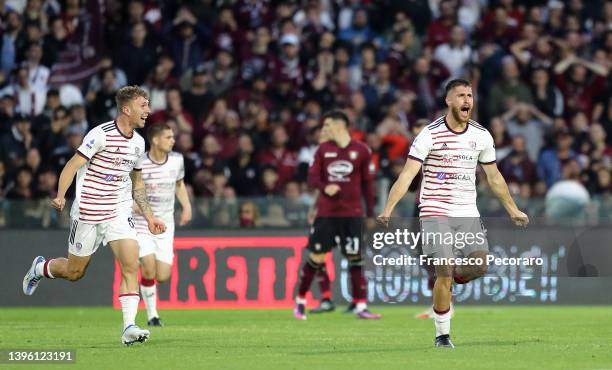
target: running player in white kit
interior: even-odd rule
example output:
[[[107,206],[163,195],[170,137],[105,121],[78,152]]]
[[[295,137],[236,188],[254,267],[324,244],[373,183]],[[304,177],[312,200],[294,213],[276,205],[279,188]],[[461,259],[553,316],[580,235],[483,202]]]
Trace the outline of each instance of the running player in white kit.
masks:
[[[161,218],[167,227],[166,232],[160,235],[154,235],[148,229],[146,220],[137,208],[134,218],[140,247],[141,277],[140,289],[147,311],[149,326],[163,326],[157,311],[157,304],[156,283],[162,283],[169,280],[174,257],[173,249],[174,227],[175,193],[182,208],[179,225],[183,226],[191,220],[192,214],[191,206],[184,180],[184,161],[182,155],[171,151],[175,142],[173,130],[167,124],[157,124],[150,127],[147,132],[147,138],[151,148],[144,156],[142,166],[142,174],[146,189],[149,203],[155,216]]]
[[[139,249],[132,212],[133,201],[138,204],[146,220],[148,229],[154,234],[161,234],[167,229],[163,221],[155,217],[148,202],[141,173],[145,145],[144,140],[134,129],[143,127],[150,110],[146,92],[137,86],[126,86],[117,91],[116,100],[118,114],[116,120],[98,125],[86,135],[76,153],[66,164],[60,175],[57,196],[52,202],[52,206],[61,211],[66,205],[65,195],[76,174],[76,196],[71,209],[71,224],[68,242],[68,258],[59,257],[47,260],[41,256],[36,257],[23,281],[23,290],[26,295],[32,295],[43,277],[51,279],[58,278],[75,281],[83,277],[92,255],[101,244],[109,244],[120,265],[122,277],[119,300],[122,308],[123,324],[122,343],[129,345],[147,340],[150,334],[148,330],[140,329],[135,323],[139,300],[137,273]]]
[[[481,164],[491,188],[517,226],[526,226],[529,221],[528,216],[519,210],[511,197],[506,183],[496,165],[493,138],[487,130],[470,118],[473,107],[473,96],[470,82],[462,79],[449,81],[446,87],[446,103],[449,109],[447,114],[431,123],[414,139],[404,168],[391,189],[386,206],[378,218],[379,223],[387,224],[395,206],[407,191],[410,184],[421,169],[423,174],[419,207],[422,232],[443,235],[449,232],[454,235],[468,232],[485,235],[484,239],[461,248],[451,244],[445,244],[438,238],[423,241],[423,253],[429,257],[442,260],[454,258],[456,253],[472,259],[480,258],[484,263],[488,251],[486,233],[480,221],[476,203],[475,177],[477,164]],[[483,263],[453,268],[451,264],[436,265],[436,279],[433,290],[433,307],[436,332],[435,347],[455,348],[450,339],[450,311],[452,282],[463,284],[480,277],[487,272],[487,264]]]

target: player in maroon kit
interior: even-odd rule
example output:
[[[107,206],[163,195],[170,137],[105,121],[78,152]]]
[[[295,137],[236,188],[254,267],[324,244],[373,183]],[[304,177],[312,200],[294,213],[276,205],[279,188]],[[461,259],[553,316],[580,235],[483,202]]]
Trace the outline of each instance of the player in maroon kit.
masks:
[[[301,270],[294,314],[297,319],[305,320],[306,295],[315,276],[324,266],[326,253],[330,252],[334,246],[338,246],[349,263],[353,300],[357,317],[364,319],[379,319],[380,315],[369,312],[367,308],[367,284],[363,271],[364,263],[361,254],[361,229],[364,215],[361,199],[363,193],[365,199],[367,216],[373,216],[374,199],[373,176],[374,167],[371,161],[371,152],[365,144],[351,139],[348,128],[349,124],[348,116],[340,111],[332,111],[323,116],[324,130],[331,140],[321,144],[315,154],[313,162],[309,169],[308,184],[320,191],[317,214],[311,232],[308,245],[309,255]]]

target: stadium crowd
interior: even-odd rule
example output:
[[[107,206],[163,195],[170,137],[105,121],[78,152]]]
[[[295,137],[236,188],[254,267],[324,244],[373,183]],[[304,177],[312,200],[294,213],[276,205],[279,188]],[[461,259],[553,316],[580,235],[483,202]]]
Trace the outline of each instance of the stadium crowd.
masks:
[[[451,78],[464,77],[472,82],[478,107],[473,118],[488,128],[494,137],[498,164],[514,195],[526,205],[560,183],[570,181],[590,197],[611,197],[612,99],[609,69],[612,65],[612,1],[414,0],[318,0],[156,1],[150,0],[94,1],[104,16],[102,42],[93,74],[67,84],[56,78],[63,52],[88,53],[70,40],[78,35],[89,0],[1,0],[0,5],[0,196],[4,211],[0,223],[50,225],[57,217],[41,203],[55,193],[59,173],[91,127],[113,119],[115,112],[114,93],[125,84],[139,84],[149,91],[151,110],[147,125],[165,122],[176,130],[176,150],[185,157],[186,182],[196,199],[194,226],[302,225],[312,198],[306,184],[306,172],[320,135],[320,114],[336,106],[350,114],[353,136],[371,147],[381,187],[393,180],[402,167],[412,139],[427,124],[444,112],[443,84]],[[10,210],[14,200],[31,201],[26,209]],[[243,199],[251,197],[267,200],[264,204]],[[480,181],[481,190],[486,193],[486,181]]]

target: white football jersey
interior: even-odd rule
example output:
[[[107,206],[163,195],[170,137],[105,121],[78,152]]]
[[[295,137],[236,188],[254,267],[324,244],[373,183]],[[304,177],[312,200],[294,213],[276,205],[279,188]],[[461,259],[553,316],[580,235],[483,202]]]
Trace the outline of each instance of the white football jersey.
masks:
[[[476,205],[476,188],[475,183],[477,163],[488,164],[495,162],[495,151],[493,138],[487,130],[471,119],[463,132],[452,131],[448,126],[445,117],[441,117],[424,128],[414,140],[409,153],[409,157],[422,162],[422,180],[419,199],[420,217],[480,217]]]
[[[71,209],[71,217],[85,223],[97,223],[106,222],[113,219],[123,210],[131,214],[132,200],[132,190],[130,174],[133,170],[140,170],[142,166],[142,157],[145,147],[144,139],[135,130],[131,137],[124,136],[119,130],[115,122],[111,121],[100,125],[91,130],[84,138],[81,146],[77,149],[77,153],[88,160],[87,164],[79,169],[76,176],[76,197]]]
[[[148,151],[143,158],[142,163],[142,174],[149,203],[155,216],[161,219],[169,226],[174,223],[176,182],[184,178],[184,160],[181,154],[174,152],[169,153],[164,163],[157,163],[151,160]],[[141,215],[135,215],[136,232],[150,234],[145,218]]]

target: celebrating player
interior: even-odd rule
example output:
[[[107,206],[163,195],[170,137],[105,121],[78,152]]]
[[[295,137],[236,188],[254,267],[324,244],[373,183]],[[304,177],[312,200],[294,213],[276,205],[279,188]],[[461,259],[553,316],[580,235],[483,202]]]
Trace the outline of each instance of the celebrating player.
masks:
[[[372,174],[371,153],[366,145],[351,139],[348,128],[349,124],[348,116],[340,111],[333,111],[323,116],[323,129],[331,140],[321,144],[315,154],[313,162],[309,170],[308,184],[320,191],[317,215],[312,228],[308,246],[309,255],[301,270],[294,314],[297,319],[305,320],[306,295],[314,277],[324,266],[326,254],[335,246],[339,246],[343,254],[348,260],[350,270],[353,300],[357,317],[364,319],[379,319],[380,315],[369,312],[367,308],[367,284],[363,272],[363,262],[361,254],[361,231],[363,212],[361,202],[361,194],[366,198],[367,215],[372,215],[374,202]]]
[[[68,242],[68,258],[57,258],[46,260],[42,255],[35,258],[23,281],[23,290],[26,295],[33,295],[43,276],[50,279],[59,278],[75,281],[83,277],[92,255],[101,244],[109,244],[120,265],[122,277],[119,300],[122,308],[123,324],[122,342],[127,345],[147,341],[150,331],[139,328],[135,323],[139,301],[137,273],[139,248],[132,213],[132,202],[136,202],[141,210],[151,234],[161,234],[167,229],[163,221],[155,217],[147,199],[144,183],[142,179],[142,157],[145,146],[144,140],[134,129],[143,127],[150,112],[148,97],[145,91],[135,85],[120,88],[116,96],[118,115],[115,121],[104,123],[94,128],[86,135],[76,153],[67,163],[60,174],[57,197],[52,200],[52,206],[62,211],[66,204],[65,195],[76,173],[76,196],[71,209],[71,224]]]
[[[519,210],[511,197],[506,183],[496,166],[494,142],[489,132],[476,122],[470,119],[473,106],[473,96],[470,82],[460,79],[449,81],[446,87],[446,101],[448,113],[428,125],[413,141],[405,166],[390,191],[386,206],[378,218],[379,222],[387,224],[394,208],[407,191],[410,184],[422,168],[423,177],[419,202],[421,225],[423,233],[469,232],[485,234],[476,205],[475,173],[477,165],[481,164],[491,188],[499,199],[514,222],[520,226],[526,226],[529,221],[528,216]],[[459,266],[453,271],[451,264],[435,265],[436,275],[433,291],[433,308],[436,333],[435,347],[455,348],[450,339],[450,321],[451,287],[453,276],[456,283],[464,284],[486,274],[487,267],[484,263],[470,266]],[[423,252],[430,257],[442,260],[455,258],[453,245],[443,244],[440,237],[424,242]],[[488,251],[486,236],[483,242],[461,248],[462,255],[475,259],[479,257],[484,261]]]
[[[161,284],[169,279],[174,256],[173,251],[175,193],[181,205],[182,209],[179,225],[184,225],[190,221],[192,216],[191,206],[184,182],[184,161],[182,155],[172,151],[175,141],[172,129],[167,124],[157,124],[150,127],[147,133],[147,137],[150,147],[142,162],[142,174],[148,196],[148,200],[155,216],[161,218],[167,227],[166,232],[160,235],[156,235],[150,232],[145,218],[138,209],[135,213],[135,221],[140,249],[141,273],[141,283],[140,287],[147,311],[149,326],[163,326],[157,311],[156,281]]]

